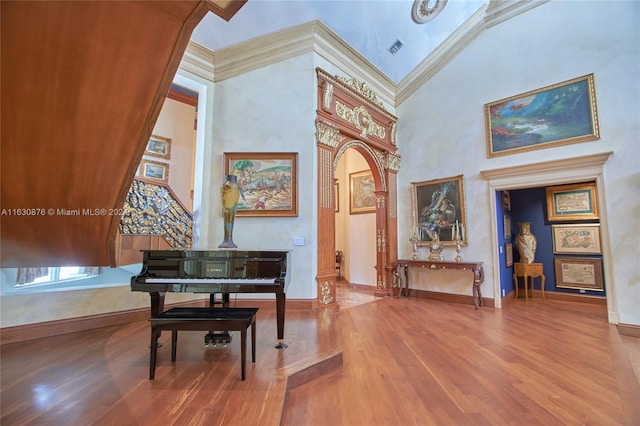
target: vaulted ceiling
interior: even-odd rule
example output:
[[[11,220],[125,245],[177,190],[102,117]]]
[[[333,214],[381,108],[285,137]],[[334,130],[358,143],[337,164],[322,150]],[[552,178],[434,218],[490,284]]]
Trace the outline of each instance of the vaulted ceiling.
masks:
[[[437,4],[445,4],[427,23],[418,23],[412,19],[414,0],[251,0],[239,10],[232,20],[226,21],[211,13],[207,14],[193,32],[192,40],[214,51],[249,39],[314,20],[320,20],[392,80],[398,83],[474,13],[489,1],[452,0],[448,1],[422,0],[417,3],[427,3],[425,7],[433,7]],[[403,45],[394,56],[389,49],[398,39]]]

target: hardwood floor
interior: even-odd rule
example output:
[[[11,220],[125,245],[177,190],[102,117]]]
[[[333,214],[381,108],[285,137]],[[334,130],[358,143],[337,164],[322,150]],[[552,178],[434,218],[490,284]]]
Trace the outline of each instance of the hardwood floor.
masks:
[[[518,300],[501,310],[422,299],[376,299],[368,290],[341,285],[338,292],[340,311],[288,309],[285,330],[286,350],[275,350],[275,310],[271,303],[259,302],[257,360],[247,364],[247,381],[240,381],[239,335],[225,348],[203,349],[203,332],[180,332],[176,364],[170,364],[170,333],[162,334],[155,380],[148,380],[150,331],[148,321],[1,346],[1,425],[10,425],[308,425],[631,425],[640,425],[640,389],[617,329],[607,323],[604,306],[549,300]]]

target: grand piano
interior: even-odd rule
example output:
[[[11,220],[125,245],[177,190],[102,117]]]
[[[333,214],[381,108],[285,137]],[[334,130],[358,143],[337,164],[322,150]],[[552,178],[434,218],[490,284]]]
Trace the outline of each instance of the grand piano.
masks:
[[[142,250],[143,258],[142,271],[131,278],[131,291],[149,292],[151,300],[151,316],[156,316],[164,311],[164,301],[166,292],[195,293],[210,293],[210,306],[214,307],[218,303],[225,307],[229,307],[229,293],[274,293],[276,298],[278,348],[284,348],[285,292],[287,277],[287,264],[289,251],[262,250],[258,251],[228,250]],[[221,302],[216,302],[215,294],[220,294],[222,298]]]

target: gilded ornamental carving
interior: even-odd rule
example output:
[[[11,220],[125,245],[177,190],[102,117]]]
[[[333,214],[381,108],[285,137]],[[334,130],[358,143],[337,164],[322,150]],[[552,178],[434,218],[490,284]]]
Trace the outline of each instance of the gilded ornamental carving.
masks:
[[[336,100],[336,111],[339,116],[352,124],[361,132],[360,136],[366,139],[370,135],[374,135],[381,139],[385,139],[386,133],[385,127],[375,122],[375,121],[369,112],[365,107],[361,106],[350,108]]]
[[[165,186],[135,179],[131,186],[124,203],[124,213],[121,219],[120,228],[122,234],[145,235],[160,235],[174,248],[188,248],[192,247],[193,229],[193,216],[180,205]]]

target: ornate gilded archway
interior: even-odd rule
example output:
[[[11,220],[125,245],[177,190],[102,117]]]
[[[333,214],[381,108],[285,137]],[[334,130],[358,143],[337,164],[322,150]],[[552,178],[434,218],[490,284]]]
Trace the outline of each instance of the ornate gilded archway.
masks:
[[[339,159],[346,150],[353,148],[363,156],[371,169],[375,183],[376,207],[376,296],[395,296],[398,290],[393,267],[397,259],[397,172],[400,166],[395,137],[397,118],[386,110],[375,94],[363,83],[331,75],[317,67],[318,89],[318,103],[316,123],[316,139],[318,154],[318,248],[317,301],[319,307],[328,307],[336,304],[335,241],[334,177]]]

